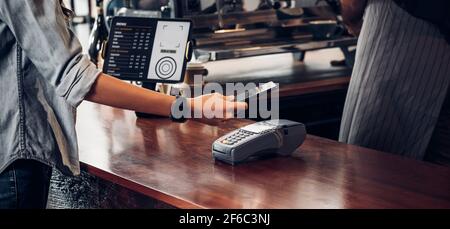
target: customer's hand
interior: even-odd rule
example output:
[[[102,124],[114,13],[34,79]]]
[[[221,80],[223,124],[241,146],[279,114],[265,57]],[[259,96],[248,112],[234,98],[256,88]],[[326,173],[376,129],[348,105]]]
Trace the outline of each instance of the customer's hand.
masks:
[[[237,112],[243,111],[247,109],[247,103],[243,102],[235,102],[235,96],[225,96],[218,93],[213,93],[189,99],[188,100],[189,105],[192,113],[192,117],[205,121],[215,119],[223,120],[226,119],[234,118]]]

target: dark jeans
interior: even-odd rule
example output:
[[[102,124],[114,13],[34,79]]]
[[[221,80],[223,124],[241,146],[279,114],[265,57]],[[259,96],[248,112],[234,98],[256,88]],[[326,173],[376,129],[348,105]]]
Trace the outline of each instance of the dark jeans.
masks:
[[[12,164],[3,172],[0,175],[0,209],[42,209],[46,208],[49,188],[52,170],[51,167],[39,162],[32,160],[17,160]]]

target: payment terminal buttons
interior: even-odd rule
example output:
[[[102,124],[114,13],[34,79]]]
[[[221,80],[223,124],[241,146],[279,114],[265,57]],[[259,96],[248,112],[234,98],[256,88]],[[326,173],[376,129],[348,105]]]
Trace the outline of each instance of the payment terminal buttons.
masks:
[[[248,131],[240,130],[239,131],[233,134],[222,141],[223,144],[229,145],[233,145],[240,142],[253,135],[254,133]]]
[[[175,60],[173,58],[169,57],[164,57],[158,61],[156,65],[155,70],[157,76],[162,79],[168,79],[172,77],[175,73],[177,69],[177,65]]]

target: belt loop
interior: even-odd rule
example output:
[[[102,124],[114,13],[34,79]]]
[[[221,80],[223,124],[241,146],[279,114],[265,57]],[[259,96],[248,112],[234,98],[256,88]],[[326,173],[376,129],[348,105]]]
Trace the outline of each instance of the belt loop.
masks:
[[[11,166],[11,175],[12,173],[11,179],[14,184],[13,189],[14,189],[15,199],[16,210],[19,206],[18,190],[17,179],[16,170],[15,166],[15,162],[13,162]]]

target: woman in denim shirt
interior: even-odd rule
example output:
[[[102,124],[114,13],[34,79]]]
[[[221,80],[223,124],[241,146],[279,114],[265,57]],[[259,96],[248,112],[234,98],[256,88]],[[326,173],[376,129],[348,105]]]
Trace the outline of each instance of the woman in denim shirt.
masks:
[[[82,49],[78,40],[66,24],[69,14],[59,0],[16,0],[12,1],[0,1],[0,162],[0,208],[45,208],[46,205],[52,166],[69,175],[76,175],[80,173],[75,125],[75,109],[84,100],[126,109],[169,117],[175,97],[157,93],[126,83],[102,73],[90,62],[88,57],[82,54]],[[213,100],[225,104],[224,113],[228,115],[235,109],[245,109],[246,104],[230,102],[233,98],[212,94],[186,100],[191,109],[202,111],[202,106],[193,105]]]

